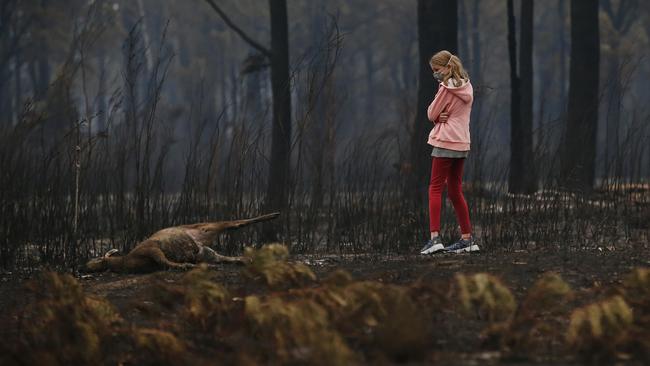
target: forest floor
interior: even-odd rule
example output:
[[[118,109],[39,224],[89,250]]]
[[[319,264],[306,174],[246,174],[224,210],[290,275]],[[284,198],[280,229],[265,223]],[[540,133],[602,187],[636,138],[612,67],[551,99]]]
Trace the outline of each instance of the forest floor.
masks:
[[[495,251],[456,255],[448,254],[428,256],[412,255],[381,255],[377,254],[293,256],[291,260],[307,264],[320,280],[338,269],[345,269],[356,281],[369,280],[385,284],[410,285],[414,283],[441,283],[453,281],[457,273],[467,274],[485,272],[498,277],[505,283],[519,301],[542,274],[551,271],[557,273],[576,291],[615,286],[621,283],[623,277],[634,269],[650,267],[650,244],[638,243],[626,248],[586,250],[548,251]],[[184,272],[160,272],[152,274],[117,274],[107,273],[76,276],[86,294],[103,297],[114,305],[123,319],[136,326],[150,326],[152,321],[149,315],[142,311],[142,305],[152,301],[150,290],[153,282],[162,280],[168,283],[180,282]],[[446,324],[446,331],[438,332],[439,339],[431,340],[432,353],[424,359],[423,363],[454,364],[493,364],[502,361],[498,352],[486,351],[482,348],[479,334],[484,325],[483,321],[470,319]],[[19,330],[20,311],[31,301],[33,296],[24,286],[26,279],[18,279],[9,274],[0,274],[0,339],[15,339]],[[258,293],[263,290],[250,287],[242,273],[244,266],[225,265],[214,273],[214,279],[236,294]],[[525,360],[513,364],[574,363],[574,359],[562,356],[555,359]]]

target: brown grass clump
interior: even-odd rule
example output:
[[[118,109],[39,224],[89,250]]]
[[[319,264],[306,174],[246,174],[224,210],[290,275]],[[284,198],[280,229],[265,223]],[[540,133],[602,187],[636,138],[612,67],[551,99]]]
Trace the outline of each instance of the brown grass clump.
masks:
[[[327,365],[342,365],[352,364],[356,362],[355,356],[343,339],[331,326],[327,312],[322,306],[308,299],[300,299],[293,301],[285,301],[277,297],[262,298],[248,295],[245,299],[245,314],[250,335],[260,342],[257,351],[263,350],[265,355],[265,362],[280,363],[295,363]]]
[[[179,339],[173,334],[162,330],[151,328],[142,328],[133,330],[131,335],[134,347],[133,358],[130,362],[140,365],[177,365],[186,364],[187,360],[186,355],[186,346],[184,342]]]
[[[244,256],[251,260],[246,266],[245,274],[250,278],[261,282],[273,289],[287,288],[295,286],[300,286],[316,280],[316,277],[309,267],[303,264],[297,263],[289,263],[287,260],[289,253],[285,245],[275,243],[266,245],[258,250],[248,247],[245,250]]]
[[[477,314],[481,317],[485,318],[491,322],[508,320],[513,314],[516,307],[516,302],[510,290],[497,278],[484,272],[472,275],[457,274],[455,284],[456,295],[462,306],[462,309],[466,315]]]
[[[22,322],[23,331],[20,347],[22,351],[17,354],[28,364],[64,365],[69,364],[98,364],[108,353],[114,326],[122,320],[111,304],[102,299],[85,296],[79,283],[71,275],[46,272],[28,284],[28,288],[33,291],[36,301],[24,310]]]
[[[636,309],[640,310],[639,315],[650,315],[650,268],[637,268],[624,278],[621,289],[621,293],[629,304]]]
[[[633,311],[622,297],[618,295],[574,310],[571,315],[569,327],[566,335],[567,345],[584,357],[592,361],[597,360],[607,360],[615,358],[621,347],[627,341],[633,320]]]
[[[229,319],[229,314],[234,305],[229,291],[222,285],[214,281],[215,272],[209,270],[206,265],[202,265],[185,274],[178,282],[168,283],[159,279],[152,288],[150,292],[154,298],[154,302],[161,305],[165,308],[169,309],[182,318],[182,323],[194,331],[213,332],[222,328]],[[164,316],[163,311],[158,311],[155,306],[143,310],[152,311],[154,317]]]
[[[562,325],[559,321],[559,317],[566,308],[567,301],[571,298],[572,292],[570,287],[557,273],[549,272],[542,276],[527,293],[524,299],[517,308],[513,317],[504,322],[495,324],[487,328],[483,333],[484,345],[498,348],[509,358],[530,358],[531,356],[548,354],[552,342],[558,342],[561,336]]]
[[[313,288],[290,291],[292,297],[308,298],[323,306],[327,311],[336,329],[348,339],[352,344],[362,348],[374,350],[370,356],[395,362],[421,359],[425,353],[427,343],[430,339],[431,327],[429,312],[422,312],[413,298],[409,287],[382,284],[378,282],[366,281],[353,282],[347,272],[337,271],[326,280],[324,286]]]
[[[559,274],[552,272],[548,272],[543,275],[533,286],[527,293],[525,298],[522,304],[520,314],[528,317],[532,317],[546,313],[553,313],[559,309],[561,309],[572,293],[571,288],[562,278]]]
[[[203,266],[188,273],[182,278],[180,285],[185,289],[184,293],[185,311],[187,315],[187,319],[191,322],[198,325],[203,329],[213,329],[219,326],[224,320],[228,311],[232,305],[232,298],[226,288],[211,279],[212,273]]]
[[[421,361],[427,352],[431,340],[432,327],[431,314],[437,309],[420,308],[412,298],[409,287],[386,285],[380,291],[382,301],[380,305],[384,313],[377,317],[379,321],[374,333],[373,345],[392,362]]]
[[[628,335],[625,350],[643,360],[650,364],[650,268],[637,268],[625,277],[622,286],[618,289],[620,293],[633,310],[633,323]]]
[[[341,269],[337,269],[331,273],[322,281],[324,285],[335,286],[345,286],[353,282],[353,279],[349,272]]]

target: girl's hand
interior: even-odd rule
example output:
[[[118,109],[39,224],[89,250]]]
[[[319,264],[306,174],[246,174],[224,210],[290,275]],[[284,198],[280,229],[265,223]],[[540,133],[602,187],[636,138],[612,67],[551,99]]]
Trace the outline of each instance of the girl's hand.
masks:
[[[449,115],[448,111],[449,105],[451,103],[447,103],[442,110],[438,118],[438,122],[442,123],[446,123],[448,119]]]

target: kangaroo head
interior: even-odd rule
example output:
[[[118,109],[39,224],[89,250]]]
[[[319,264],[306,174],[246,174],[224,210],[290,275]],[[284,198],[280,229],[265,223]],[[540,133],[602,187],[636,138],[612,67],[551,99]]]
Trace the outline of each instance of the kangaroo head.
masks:
[[[106,259],[118,251],[117,249],[111,249],[102,257],[92,259],[87,262],[85,266],[84,270],[88,272],[99,272],[108,269],[107,263]]]

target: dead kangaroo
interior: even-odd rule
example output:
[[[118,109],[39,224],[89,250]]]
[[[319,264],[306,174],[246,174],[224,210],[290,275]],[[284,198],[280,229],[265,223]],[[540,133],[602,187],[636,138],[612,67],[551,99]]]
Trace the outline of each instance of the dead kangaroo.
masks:
[[[206,263],[211,264],[228,262],[235,263],[244,263],[244,258],[223,256],[217,253],[209,247],[220,233],[255,223],[270,220],[278,217],[280,213],[272,213],[249,219],[192,224],[165,228],[155,233],[147,239],[141,242],[126,255],[122,256],[110,256],[118,251],[114,248],[102,257],[89,260],[83,269],[87,272],[110,270],[117,272],[150,272],[165,269],[175,269],[186,270],[195,267],[197,263]]]

